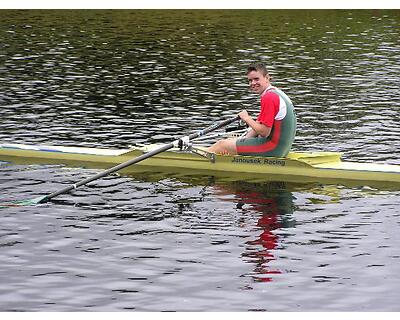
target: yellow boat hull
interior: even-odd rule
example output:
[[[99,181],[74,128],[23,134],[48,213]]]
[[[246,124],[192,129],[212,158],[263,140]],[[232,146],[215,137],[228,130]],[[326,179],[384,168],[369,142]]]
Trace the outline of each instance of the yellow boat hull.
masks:
[[[154,156],[122,170],[123,172],[152,171],[160,171],[167,170],[180,173],[205,173],[209,175],[218,175],[229,176],[236,179],[242,179],[251,178],[251,180],[301,182],[326,182],[339,183],[352,181],[359,185],[400,185],[400,166],[396,165],[348,162],[341,161],[341,154],[332,152],[292,152],[285,158],[216,155],[214,162],[197,154],[183,152],[173,149]],[[108,168],[129,160],[149,151],[158,146],[150,146],[138,148],[117,150],[107,149],[52,146],[33,146],[18,144],[2,144],[0,148],[0,160],[26,164],[39,163],[43,164],[56,163],[81,167],[98,168]]]

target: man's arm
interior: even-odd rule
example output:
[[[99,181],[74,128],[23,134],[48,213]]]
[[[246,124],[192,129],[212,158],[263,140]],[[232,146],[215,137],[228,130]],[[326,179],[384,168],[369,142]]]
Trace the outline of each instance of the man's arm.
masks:
[[[245,122],[251,127],[251,130],[247,133],[246,138],[255,137],[257,136],[268,137],[271,131],[271,128],[267,126],[252,119],[250,115],[249,116],[247,112],[248,111],[244,110],[239,113],[240,118]]]

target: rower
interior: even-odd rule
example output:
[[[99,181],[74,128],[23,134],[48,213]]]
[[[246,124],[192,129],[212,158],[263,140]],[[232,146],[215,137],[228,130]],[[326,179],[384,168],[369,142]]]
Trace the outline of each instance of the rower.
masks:
[[[220,140],[208,148],[209,152],[220,154],[261,156],[272,157],[285,157],[289,152],[295,137],[296,127],[296,116],[293,104],[288,96],[282,91],[271,85],[271,78],[264,64],[259,63],[248,66],[247,75],[250,89],[261,96],[260,107],[261,105],[260,113],[255,121],[244,109],[237,115],[251,128],[244,138],[231,138]]]

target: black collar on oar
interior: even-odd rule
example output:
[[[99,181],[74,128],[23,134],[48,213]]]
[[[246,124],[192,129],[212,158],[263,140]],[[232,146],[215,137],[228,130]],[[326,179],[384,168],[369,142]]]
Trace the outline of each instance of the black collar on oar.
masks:
[[[186,141],[194,139],[200,137],[208,133],[230,124],[240,119],[237,115],[236,117],[228,119],[224,121],[217,123],[202,130],[193,133],[187,136],[183,137],[161,147],[148,152],[142,155],[127,161],[102,172],[96,175],[83,180],[77,183],[64,188],[60,190],[43,197],[41,197],[30,200],[30,204],[36,204],[48,202],[51,199],[61,194],[65,194],[72,190],[117,171],[129,166],[137,163],[160,153],[166,151],[175,147],[182,146]]]

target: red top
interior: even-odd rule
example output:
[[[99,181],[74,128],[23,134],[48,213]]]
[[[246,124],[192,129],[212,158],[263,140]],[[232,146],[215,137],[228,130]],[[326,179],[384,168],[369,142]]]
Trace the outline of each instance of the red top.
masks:
[[[260,105],[261,103],[261,110],[257,118],[257,121],[267,126],[268,127],[272,128],[274,123],[275,117],[279,111],[279,107],[280,103],[279,95],[274,92],[272,91],[274,90],[268,90],[267,92],[262,95]]]

